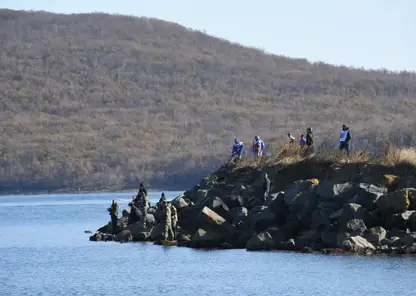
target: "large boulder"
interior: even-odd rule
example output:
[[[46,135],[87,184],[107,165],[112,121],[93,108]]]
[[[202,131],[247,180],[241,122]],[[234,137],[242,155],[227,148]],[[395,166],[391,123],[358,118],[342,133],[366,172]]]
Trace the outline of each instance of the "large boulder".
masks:
[[[224,241],[223,237],[219,234],[212,230],[198,229],[192,236],[191,240],[189,241],[188,246],[194,248],[217,248],[221,246],[221,245]]]
[[[202,189],[200,189],[196,191],[195,196],[195,201],[193,201],[197,204],[198,204],[204,201],[208,194],[208,190]]]
[[[401,189],[396,191],[380,196],[376,203],[382,212],[395,214],[396,213],[401,213],[407,210],[410,204],[410,201],[408,195],[409,190],[407,189]]]
[[[397,214],[392,215],[390,219],[386,221],[385,226],[386,224],[387,229],[401,229],[405,230],[408,228],[409,224],[409,220],[412,215],[412,214],[416,213],[416,211],[405,211],[405,212]]]
[[[344,224],[340,224],[339,229],[339,231],[344,233],[348,233],[352,236],[361,236],[367,229],[365,224],[363,220],[361,219],[352,219],[344,222],[346,223]]]
[[[249,211],[248,215],[249,219],[249,224],[251,228],[257,231],[261,231],[265,229],[273,226],[276,225],[276,219],[275,214],[268,210],[268,207],[264,206],[257,206]]]
[[[366,213],[366,209],[361,206],[362,205],[352,203],[348,203],[343,206],[339,219],[339,224],[344,224],[348,221],[355,219],[364,219],[365,213]]]
[[[179,212],[183,210],[183,209],[188,207],[191,205],[191,201],[187,198],[186,199],[185,195],[181,195],[179,196],[178,196],[172,200],[172,204],[175,206],[178,211]]]
[[[129,217],[130,215],[130,209],[123,209],[122,214],[123,217]]]
[[[408,226],[411,231],[416,231],[416,213],[412,213],[408,220]]]
[[[243,207],[245,204],[244,199],[241,195],[237,195],[233,194],[228,197],[225,202],[230,209],[238,207]]]
[[[268,210],[275,214],[276,218],[276,221],[277,225],[281,225],[285,223],[288,215],[289,213],[289,206],[286,205],[284,201],[285,194],[282,190],[281,192],[274,194],[270,195],[270,200],[267,202]]]
[[[231,220],[230,220],[233,225],[237,225],[241,223],[239,222],[243,222],[245,221],[247,216],[248,216],[248,212],[247,208],[243,207],[237,207],[230,210],[230,214]]]
[[[387,232],[383,227],[379,226],[378,227],[374,227],[369,229],[364,232],[363,237],[372,244],[376,246],[376,245],[380,245],[382,242],[386,237]]]
[[[360,236],[351,236],[353,237],[348,237],[343,243],[343,248],[346,250],[354,252],[359,252],[374,251],[375,249],[374,245],[372,244],[364,238]]]
[[[164,232],[164,224],[165,223],[161,222],[159,223],[151,229],[150,233],[150,237],[152,241],[156,241],[160,240],[164,238],[163,236]]]
[[[199,213],[196,218],[196,224],[201,226],[198,228],[207,229],[212,229],[221,234],[230,236],[231,237],[235,235],[236,231],[235,227],[233,226],[222,217],[216,213],[216,212],[205,206]]]
[[[342,202],[343,200],[351,198],[357,192],[356,187],[353,182],[342,183],[338,183],[335,181],[327,180],[320,183],[317,187],[317,195],[323,200],[336,200]]]
[[[297,248],[302,249],[306,248],[310,248],[314,249],[320,239],[320,234],[318,231],[314,230],[306,230],[299,233],[299,235],[294,238],[295,244]]]
[[[136,222],[127,226],[125,229],[126,230],[130,231],[132,238],[133,241],[147,241],[150,236],[150,231],[151,229],[143,227],[140,222]]]
[[[132,242],[133,240],[133,238],[131,232],[128,230],[123,230],[114,237],[114,241],[121,242]]]
[[[409,209],[412,210],[416,210],[416,189],[414,188],[408,188],[408,197],[410,202]]]
[[[212,197],[214,198],[210,198],[205,205],[228,221],[232,220],[231,219],[230,211],[228,207],[224,201],[219,197]]]
[[[114,235],[105,233],[97,232],[88,238],[90,239],[88,240],[93,241],[113,241],[114,237]]]
[[[246,249],[251,251],[260,250],[271,250],[276,248],[276,244],[273,239],[271,235],[268,231],[264,231],[260,233],[253,235],[247,243],[246,245]]]
[[[337,201],[325,200],[327,201],[322,201],[318,203],[316,207],[313,211],[312,213],[311,224],[311,228],[316,229],[321,229],[326,228],[324,227],[330,224],[331,224],[331,220],[335,218],[333,214],[341,209],[341,204]]]
[[[379,198],[381,196],[387,193],[387,188],[383,187],[376,186],[372,184],[362,183],[360,183],[356,189],[356,193],[355,194],[350,201],[350,203],[353,203],[358,204],[369,210],[373,210],[377,207],[376,202]]]
[[[317,184],[320,182],[316,179],[310,179],[308,180],[300,180],[296,181],[292,184],[285,188],[284,193],[284,203],[289,206],[291,206],[302,193],[306,191],[310,191],[311,185]]]

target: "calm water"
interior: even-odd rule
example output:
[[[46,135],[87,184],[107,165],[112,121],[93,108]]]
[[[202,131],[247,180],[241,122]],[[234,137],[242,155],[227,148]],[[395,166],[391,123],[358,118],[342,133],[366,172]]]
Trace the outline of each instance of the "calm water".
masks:
[[[240,250],[202,251],[183,248],[155,246],[148,243],[123,244],[112,242],[103,243],[89,242],[84,230],[95,230],[110,219],[106,209],[112,199],[118,199],[122,209],[126,205],[133,193],[113,194],[50,195],[28,196],[0,196],[0,295],[206,295],[347,295],[351,296],[374,295],[416,295],[416,260],[411,258],[376,258],[353,256],[329,256],[276,252],[262,252],[256,253]],[[155,192],[151,199],[156,202],[160,194]],[[168,198],[176,196],[178,192],[169,192]]]

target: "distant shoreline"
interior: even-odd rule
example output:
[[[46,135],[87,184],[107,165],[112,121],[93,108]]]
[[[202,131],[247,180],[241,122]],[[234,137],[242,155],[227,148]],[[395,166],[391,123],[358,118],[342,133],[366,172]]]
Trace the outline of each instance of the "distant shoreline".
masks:
[[[108,189],[86,190],[53,190],[31,191],[24,191],[20,192],[12,191],[4,191],[0,192],[0,196],[11,196],[32,195],[65,194],[77,194],[108,193],[120,193],[133,192],[138,190],[138,188],[124,188],[120,189]],[[165,191],[184,191],[187,189],[181,189],[181,190],[170,188],[165,189],[153,188],[148,188],[152,191],[158,192]]]

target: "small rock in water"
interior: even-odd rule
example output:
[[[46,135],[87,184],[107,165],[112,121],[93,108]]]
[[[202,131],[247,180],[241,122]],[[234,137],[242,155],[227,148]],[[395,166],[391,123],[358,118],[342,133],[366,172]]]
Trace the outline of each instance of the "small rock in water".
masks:
[[[85,230],[84,233],[91,234],[93,232],[89,230]]]

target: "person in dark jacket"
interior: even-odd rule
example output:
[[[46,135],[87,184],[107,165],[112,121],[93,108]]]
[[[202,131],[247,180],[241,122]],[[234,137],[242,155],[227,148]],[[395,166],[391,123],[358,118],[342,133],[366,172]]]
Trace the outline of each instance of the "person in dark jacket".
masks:
[[[343,151],[344,149],[349,157],[349,142],[351,139],[351,135],[349,129],[349,127],[344,124],[340,132],[340,143],[339,150]]]
[[[314,142],[313,137],[312,129],[310,126],[308,129],[307,127],[306,133],[307,131],[306,136],[306,145],[309,149],[310,148],[312,147]]]
[[[107,209],[110,215],[111,219],[112,226],[112,230],[113,234],[116,234],[117,232],[118,213],[118,206],[117,201],[113,200],[112,199],[112,204],[110,208]]]

